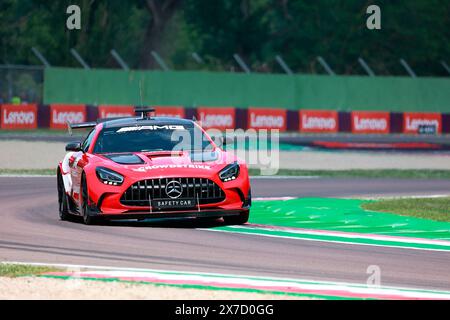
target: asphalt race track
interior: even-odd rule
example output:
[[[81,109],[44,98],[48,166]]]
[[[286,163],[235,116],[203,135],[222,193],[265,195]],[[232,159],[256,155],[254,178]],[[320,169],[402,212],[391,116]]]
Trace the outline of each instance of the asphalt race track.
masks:
[[[215,225],[200,225],[196,222],[170,223],[116,223],[100,226],[87,226],[80,223],[59,221],[57,210],[56,177],[0,177],[0,261],[15,261],[147,268],[163,270],[194,271],[266,276],[359,283],[365,283],[368,276],[366,272],[368,265],[377,265],[381,268],[383,285],[430,289],[450,290],[450,253],[443,252],[308,241],[297,239],[270,238],[261,236],[207,231]],[[252,181],[253,197],[301,196],[316,197],[341,197],[360,196],[450,194],[450,180],[426,180],[299,178],[276,179],[257,178]]]

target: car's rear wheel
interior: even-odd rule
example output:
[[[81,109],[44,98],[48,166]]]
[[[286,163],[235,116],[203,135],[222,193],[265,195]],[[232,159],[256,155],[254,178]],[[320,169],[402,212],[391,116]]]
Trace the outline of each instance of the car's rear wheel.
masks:
[[[64,221],[69,219],[70,215],[68,207],[68,202],[67,195],[65,191],[64,185],[61,173],[58,170],[57,179],[58,200],[59,208],[59,215],[60,219]]]
[[[97,221],[96,217],[94,217],[89,214],[88,201],[89,197],[88,195],[88,191],[87,182],[84,174],[83,173],[81,184],[81,192],[82,200],[81,209],[83,221],[86,225],[91,225],[96,223]]]
[[[240,215],[232,216],[225,216],[223,217],[224,221],[227,224],[233,225],[237,225],[246,224],[244,223],[248,222],[249,216],[249,211],[246,211],[239,214]]]

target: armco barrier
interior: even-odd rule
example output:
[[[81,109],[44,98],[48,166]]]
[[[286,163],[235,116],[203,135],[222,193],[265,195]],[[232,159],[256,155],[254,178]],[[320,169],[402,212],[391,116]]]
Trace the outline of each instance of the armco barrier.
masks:
[[[375,116],[385,120],[388,126],[387,130],[370,130],[366,132],[383,134],[390,133],[417,133],[419,125],[436,125],[438,133],[450,134],[450,113],[427,113],[407,112],[403,113],[397,112],[386,113],[362,112],[341,112],[317,110],[304,110],[296,111],[292,110],[261,108],[251,108],[247,109],[227,107],[223,108],[202,107],[196,108],[187,108],[180,106],[155,106],[157,115],[180,117],[201,120],[206,123],[205,128],[215,127],[220,129],[233,128],[245,129],[252,128],[273,128],[291,132],[312,133],[361,133],[366,131],[352,130],[352,116]],[[11,130],[42,128],[67,129],[66,121],[76,122],[83,121],[94,121],[101,117],[125,116],[134,114],[134,106],[121,106],[63,105],[18,105],[2,104],[0,108],[0,128]],[[301,114],[316,118],[307,130],[301,126]],[[337,132],[330,129],[330,118],[337,118]],[[322,125],[326,126],[321,130]]]

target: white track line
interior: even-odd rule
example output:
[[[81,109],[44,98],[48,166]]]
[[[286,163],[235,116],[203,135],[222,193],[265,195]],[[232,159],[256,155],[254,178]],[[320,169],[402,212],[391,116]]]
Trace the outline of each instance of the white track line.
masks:
[[[260,175],[258,176],[250,176],[250,179],[315,179],[322,178],[319,176],[284,176],[280,175],[266,176]]]
[[[449,253],[450,251],[445,249],[433,248],[411,247],[407,246],[395,245],[382,244],[372,243],[366,243],[346,241],[323,239],[304,238],[296,236],[268,234],[247,232],[243,231],[234,231],[214,229],[203,229],[197,229],[199,230],[213,232],[232,233],[250,236],[260,236],[265,237],[285,239],[289,239],[303,241],[323,242],[328,243],[333,243],[342,244],[350,246],[356,245],[357,246],[368,246],[379,247],[392,248],[412,250],[429,251],[444,252]]]
[[[9,178],[44,178],[42,177],[54,178],[57,176],[55,175],[47,175],[29,174],[0,174],[0,178],[4,177]]]
[[[202,285],[207,285],[211,284],[221,287],[263,288],[266,290],[274,289],[283,291],[283,290],[300,293],[305,292],[328,295],[341,295],[351,297],[371,297],[393,299],[450,299],[450,292],[444,291],[432,290],[413,288],[404,288],[388,286],[372,286],[362,283],[330,282],[298,279],[276,278],[210,273],[165,271],[159,270],[104,267],[81,265],[36,263],[14,262],[2,262],[2,264],[12,264],[42,266],[65,268],[69,277],[72,273],[76,279],[87,277],[130,279],[134,278],[140,281],[147,279],[149,283],[163,281],[170,283],[175,281],[175,283],[196,283]],[[83,272],[79,269],[87,269]]]

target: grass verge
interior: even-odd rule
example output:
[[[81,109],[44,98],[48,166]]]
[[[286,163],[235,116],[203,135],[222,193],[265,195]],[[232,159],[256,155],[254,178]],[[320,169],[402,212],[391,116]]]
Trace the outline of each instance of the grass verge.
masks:
[[[0,264],[0,277],[10,277],[29,276],[43,274],[43,273],[59,271],[59,269],[51,267],[39,266],[26,265],[8,264]]]
[[[0,175],[47,175],[51,176],[56,175],[56,169],[0,169]]]
[[[450,222],[450,197],[445,197],[441,198],[408,198],[388,199],[384,199],[362,203],[362,208],[366,210],[390,213],[392,213],[404,216],[409,216],[437,221]]]
[[[413,179],[450,179],[450,170],[416,170],[410,169],[406,170],[394,169],[382,169],[354,170],[302,170],[280,169],[277,174],[283,176],[313,176],[324,177],[347,178],[390,178]],[[260,169],[250,169],[249,171],[250,175],[255,176],[260,175]]]

